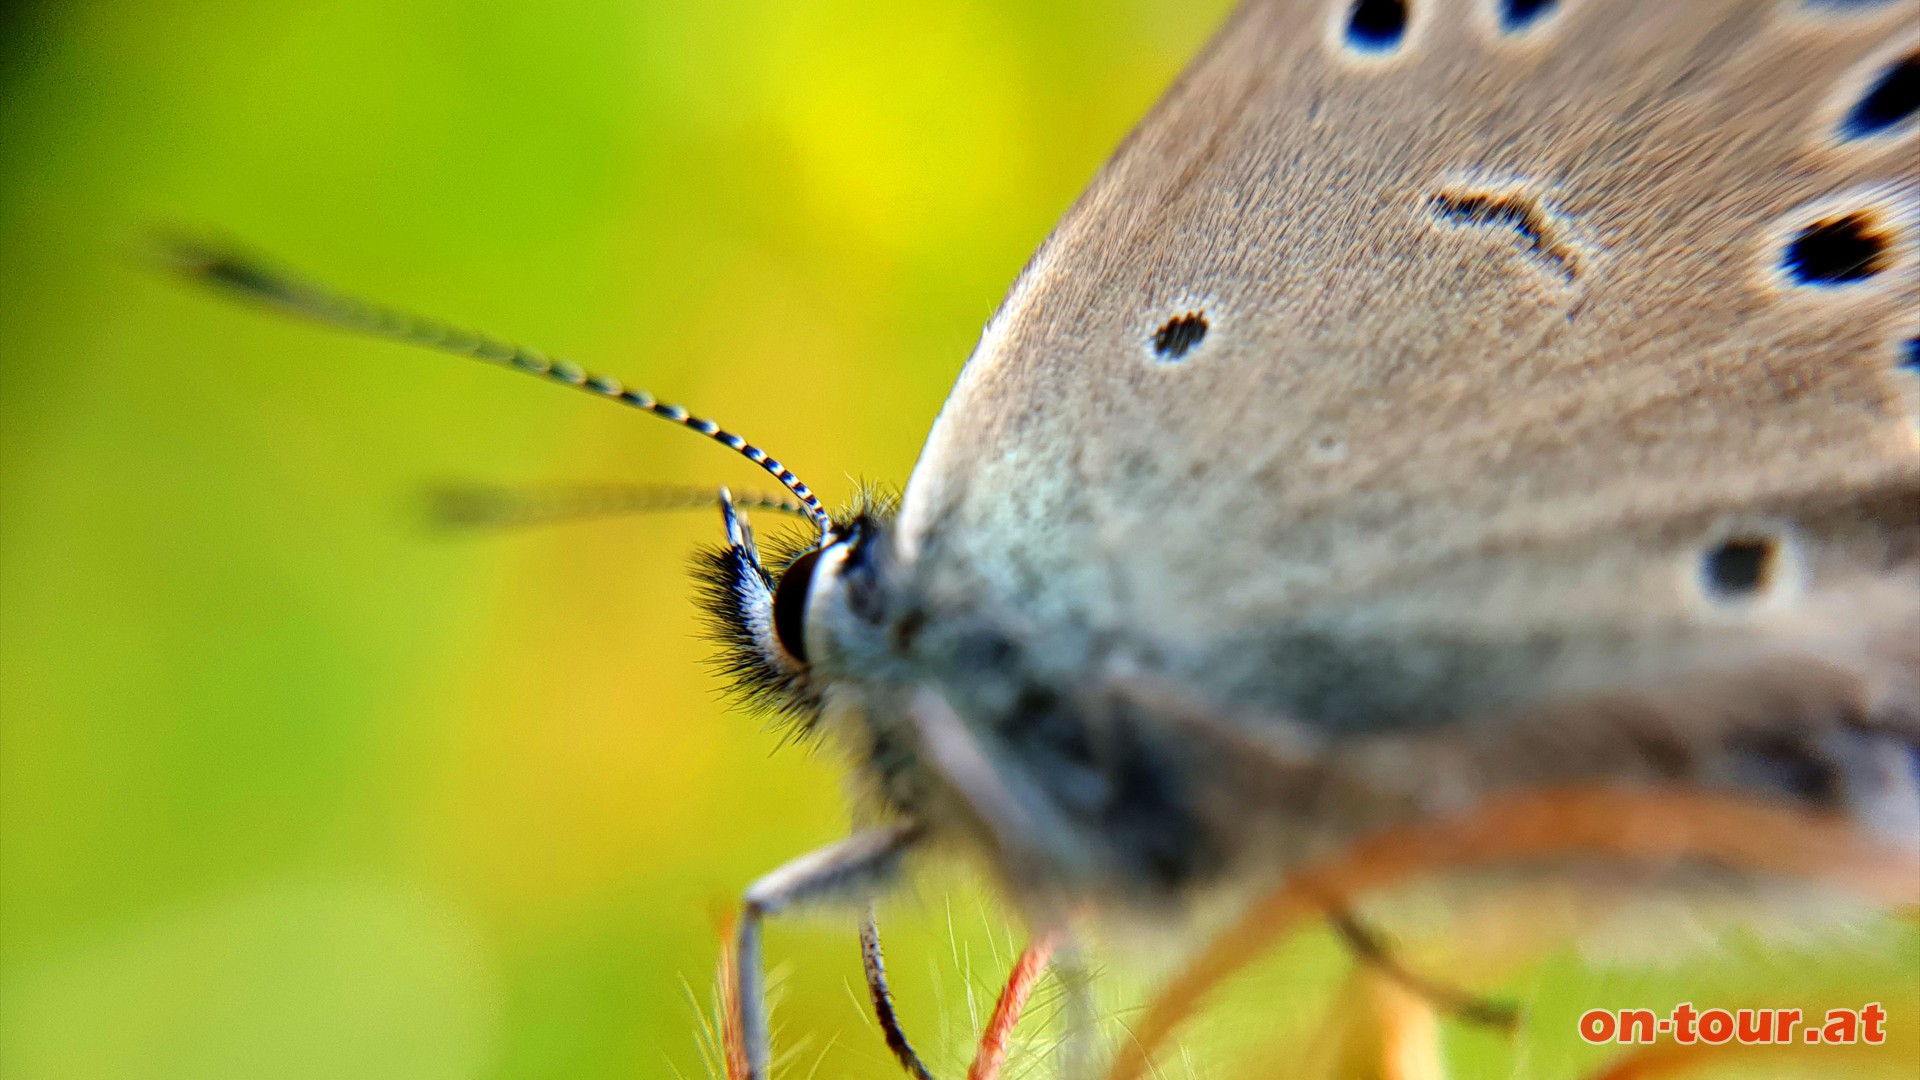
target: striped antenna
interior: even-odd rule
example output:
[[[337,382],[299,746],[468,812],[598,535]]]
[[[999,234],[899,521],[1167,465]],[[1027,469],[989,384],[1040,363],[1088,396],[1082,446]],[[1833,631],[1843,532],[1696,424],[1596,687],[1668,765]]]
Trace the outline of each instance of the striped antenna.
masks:
[[[741,454],[773,476],[799,501],[803,512],[826,534],[832,521],[810,488],[777,460],[758,447],[675,404],[662,403],[643,390],[626,388],[618,379],[590,373],[569,361],[552,359],[540,351],[393,308],[369,303],[316,285],[242,253],[197,239],[167,239],[171,265],[184,275],[255,301],[335,328],[437,350],[517,370],[616,401],[693,430]]]

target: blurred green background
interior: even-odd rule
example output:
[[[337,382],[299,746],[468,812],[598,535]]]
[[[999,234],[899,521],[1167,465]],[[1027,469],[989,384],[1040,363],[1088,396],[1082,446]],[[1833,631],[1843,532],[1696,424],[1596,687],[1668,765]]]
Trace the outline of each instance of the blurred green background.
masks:
[[[862,478],[899,483],[986,317],[1051,224],[1216,23],[1223,0],[837,2],[593,0],[537,2],[40,2],[9,10],[0,81],[0,365],[4,475],[0,713],[0,1064],[13,1077],[635,1077],[702,1072],[684,983],[707,995],[720,917],[754,876],[845,831],[837,761],[793,747],[720,700],[690,603],[686,554],[720,534],[710,511],[451,539],[423,527],[420,491],[436,481],[668,481],[770,486],[752,466],[671,426],[477,365],[342,337],[228,304],[153,273],[142,244],[156,224],[218,229],[345,287],[535,343],[715,416],[772,449],[836,503]],[[778,1016],[803,1075],[893,1075],[847,991],[858,957],[846,922],[821,920],[773,930],[771,956],[795,972]],[[925,1001],[950,948],[939,902],[903,912],[896,965],[907,1000]],[[954,922],[976,944],[998,923],[965,900]]]
[[[718,534],[711,512],[448,538],[424,527],[420,493],[436,481],[676,481],[766,488],[751,466],[666,425],[478,366],[335,335],[233,306],[155,274],[143,241],[156,224],[220,229],[352,289],[535,343],[715,416],[774,450],[834,502],[862,479],[899,482],[986,316],[1045,231],[1215,24],[1225,0],[928,0],[906,5],[781,0],[265,3],[32,3],[7,9],[0,63],[0,893],[0,1070],[9,1078],[519,1078],[703,1075],[700,1035],[720,919],[754,875],[843,833],[838,767],[723,706],[690,608],[685,553]],[[1017,933],[965,882],[898,905],[892,952],[907,1019],[951,1072]],[[769,951],[787,975],[778,1017],[793,1076],[895,1076],[862,1011],[850,924],[828,919],[775,927]],[[1491,1073],[1532,1076],[1570,1054],[1480,1046]],[[1911,935],[1875,955],[1897,970],[1914,960]],[[1324,948],[1301,971],[1331,971]]]

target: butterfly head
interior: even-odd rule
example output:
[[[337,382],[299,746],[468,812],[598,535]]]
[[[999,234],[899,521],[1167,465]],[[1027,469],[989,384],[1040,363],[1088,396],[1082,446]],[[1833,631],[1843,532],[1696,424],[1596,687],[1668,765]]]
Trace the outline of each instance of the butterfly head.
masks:
[[[824,690],[843,656],[849,633],[856,633],[870,611],[894,500],[867,490],[844,512],[829,516],[818,535],[788,533],[762,551],[744,511],[723,487],[719,493],[725,543],[698,551],[693,567],[712,637],[722,645],[717,664],[735,691],[752,704],[793,718],[802,731],[810,730],[822,710]]]

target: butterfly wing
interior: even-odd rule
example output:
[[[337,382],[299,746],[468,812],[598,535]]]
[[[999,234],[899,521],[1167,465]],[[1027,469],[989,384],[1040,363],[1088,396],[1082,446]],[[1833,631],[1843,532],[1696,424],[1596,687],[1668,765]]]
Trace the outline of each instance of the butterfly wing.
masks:
[[[1039,642],[1110,641],[1162,676],[1332,732],[1401,730],[1788,657],[1842,665],[1861,694],[1912,714],[1920,539],[1919,164],[1910,99],[1883,92],[1915,54],[1914,5],[1624,2],[1522,5],[1414,0],[1391,42],[1355,20],[1390,5],[1255,0],[1244,7],[1109,163],[1025,270],[968,363],[925,448],[902,503],[901,551],[926,592],[985,610]],[[1539,19],[1510,27],[1501,12],[1539,7]]]

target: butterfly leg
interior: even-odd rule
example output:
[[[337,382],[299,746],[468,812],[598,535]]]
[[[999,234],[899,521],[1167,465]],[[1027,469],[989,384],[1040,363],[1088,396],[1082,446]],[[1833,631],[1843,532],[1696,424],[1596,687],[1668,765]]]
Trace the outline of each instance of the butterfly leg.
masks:
[[[915,1080],[932,1080],[930,1072],[918,1056],[904,1033],[895,1010],[885,969],[876,917],[870,905],[861,923],[860,937],[863,969],[875,1017],[888,1047],[907,1074]]]
[[[975,1057],[967,1075],[968,1080],[999,1080],[1014,1028],[1023,1012],[1034,988],[1046,970],[1055,947],[1056,936],[1049,934],[1033,939],[1017,958],[980,1038]]]
[[[747,1073],[743,1080],[767,1080],[771,1055],[762,960],[762,922],[768,917],[805,903],[834,902],[853,904],[866,901],[897,874],[900,860],[921,835],[916,823],[905,822],[861,832],[833,845],[799,857],[759,879],[747,890],[736,932],[734,954],[737,1021]]]
[[[1518,1010],[1510,1004],[1476,995],[1449,984],[1433,980],[1405,967],[1382,938],[1347,909],[1342,906],[1329,912],[1329,921],[1357,959],[1434,1008],[1459,1020],[1508,1031],[1518,1024]]]

